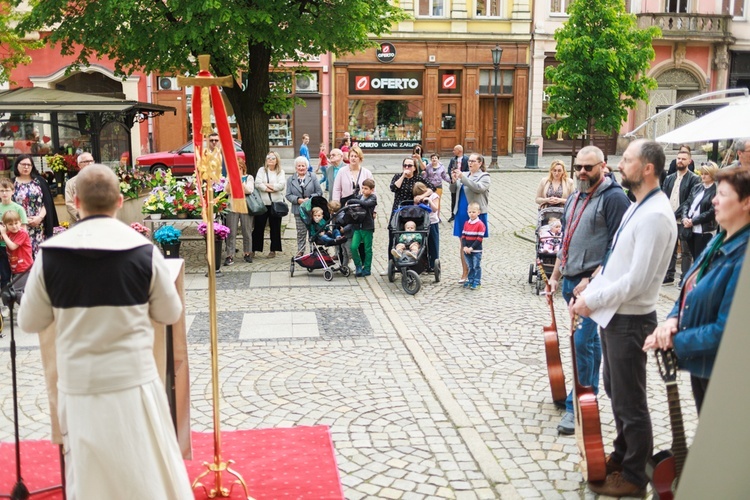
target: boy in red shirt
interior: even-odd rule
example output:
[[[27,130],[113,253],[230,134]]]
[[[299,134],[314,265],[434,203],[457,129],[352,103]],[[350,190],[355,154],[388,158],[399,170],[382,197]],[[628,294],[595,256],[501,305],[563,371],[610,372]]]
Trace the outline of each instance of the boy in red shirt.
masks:
[[[29,234],[23,227],[19,214],[15,211],[6,211],[2,217],[2,224],[0,224],[0,236],[6,245],[12,276],[13,287],[17,296],[16,300],[20,305],[20,302],[30,270],[33,264],[32,248]]]

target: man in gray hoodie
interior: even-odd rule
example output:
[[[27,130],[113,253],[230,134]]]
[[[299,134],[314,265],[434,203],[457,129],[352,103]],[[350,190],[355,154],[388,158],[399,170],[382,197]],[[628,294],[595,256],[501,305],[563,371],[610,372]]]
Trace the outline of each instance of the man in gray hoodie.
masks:
[[[587,286],[592,275],[602,262],[611,245],[623,215],[631,204],[620,185],[601,172],[605,163],[603,151],[594,146],[586,146],[578,152],[574,166],[577,179],[577,191],[567,199],[563,219],[563,244],[556,261],[554,270],[549,280],[552,292],[556,291],[561,276],[563,297],[568,304],[572,298],[579,295]],[[575,344],[579,382],[585,386],[592,386],[597,393],[602,352],[596,323],[589,318],[583,318],[582,326],[575,333]],[[565,402],[566,412],[557,428],[561,434],[571,435],[575,432],[572,390]]]

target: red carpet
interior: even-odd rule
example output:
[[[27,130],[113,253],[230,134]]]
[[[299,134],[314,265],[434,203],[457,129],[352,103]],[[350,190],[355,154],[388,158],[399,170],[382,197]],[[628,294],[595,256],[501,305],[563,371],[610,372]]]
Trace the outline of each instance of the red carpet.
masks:
[[[295,499],[324,500],[344,499],[329,432],[326,426],[222,432],[222,458],[235,460],[232,468],[240,474],[246,482],[250,496],[258,500]],[[60,470],[58,456],[58,448],[47,441],[23,441],[21,445],[22,474],[27,487],[32,490],[60,484]],[[193,460],[186,463],[191,481],[204,471],[203,461],[213,461],[213,434],[193,432]],[[0,443],[0,494],[9,493],[15,483],[14,443]],[[57,491],[46,494],[33,496],[34,500],[59,500],[63,495]],[[231,499],[243,499],[243,491],[239,484],[232,489]],[[209,473],[202,481],[208,489],[214,486],[213,474]],[[234,477],[224,472],[222,476],[225,487],[231,486]],[[200,488],[194,497],[201,500],[208,497]]]

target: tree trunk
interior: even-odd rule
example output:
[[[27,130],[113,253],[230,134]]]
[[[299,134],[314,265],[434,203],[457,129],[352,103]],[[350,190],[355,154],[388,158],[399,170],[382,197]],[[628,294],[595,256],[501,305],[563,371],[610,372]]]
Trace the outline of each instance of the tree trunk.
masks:
[[[255,176],[258,169],[265,164],[265,157],[268,151],[268,129],[270,116],[265,112],[263,105],[269,94],[269,67],[271,60],[271,51],[269,46],[260,45],[249,45],[248,49],[249,57],[249,67],[247,85],[244,90],[239,86],[224,89],[233,108],[242,139],[242,148],[245,153],[248,173]]]

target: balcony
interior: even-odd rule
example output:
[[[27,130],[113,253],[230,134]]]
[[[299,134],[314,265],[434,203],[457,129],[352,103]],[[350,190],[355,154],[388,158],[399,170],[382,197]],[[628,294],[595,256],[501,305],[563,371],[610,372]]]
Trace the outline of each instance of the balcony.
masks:
[[[647,28],[651,26],[657,26],[662,30],[662,39],[707,41],[716,42],[733,43],[734,39],[730,31],[731,15],[682,14],[674,13],[642,13],[637,15],[639,28]]]

